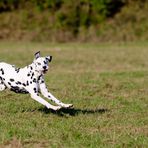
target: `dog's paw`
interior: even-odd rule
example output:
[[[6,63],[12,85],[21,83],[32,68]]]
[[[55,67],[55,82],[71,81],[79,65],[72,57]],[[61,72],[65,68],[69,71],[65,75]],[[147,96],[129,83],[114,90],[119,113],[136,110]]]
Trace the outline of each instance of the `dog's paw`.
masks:
[[[73,104],[65,104],[61,107],[68,108],[72,108],[73,106]]]
[[[55,111],[57,111],[61,109],[63,107],[59,106],[55,106],[54,108],[51,108]]]

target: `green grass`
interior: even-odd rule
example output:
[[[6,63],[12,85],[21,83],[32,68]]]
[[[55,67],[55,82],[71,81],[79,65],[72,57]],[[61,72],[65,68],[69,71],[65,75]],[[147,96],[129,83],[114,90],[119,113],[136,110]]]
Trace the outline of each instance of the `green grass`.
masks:
[[[17,94],[7,90],[0,92],[0,146],[3,147],[7,146],[14,147],[24,147],[28,148],[33,147],[70,147],[74,148],[83,147],[101,148],[108,147],[148,147],[148,74],[148,64],[147,60],[148,50],[148,44],[139,43],[125,44],[71,44],[27,43],[23,42],[19,43],[7,42],[0,42],[0,60],[22,67],[32,62],[34,52],[41,50],[42,55],[53,55],[53,59],[50,70],[45,77],[48,88],[56,97],[65,102],[74,104],[74,109],[65,109],[55,112],[47,109],[43,106],[32,99],[29,95]]]

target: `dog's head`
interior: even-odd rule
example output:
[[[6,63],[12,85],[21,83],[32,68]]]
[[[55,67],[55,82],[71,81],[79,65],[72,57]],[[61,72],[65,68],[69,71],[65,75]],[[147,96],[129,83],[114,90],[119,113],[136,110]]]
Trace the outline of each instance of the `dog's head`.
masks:
[[[48,70],[49,66],[48,65],[50,61],[51,63],[52,57],[52,56],[41,57],[40,55],[40,51],[39,51],[35,53],[35,57],[34,62],[35,66],[35,70],[42,74],[45,74]]]

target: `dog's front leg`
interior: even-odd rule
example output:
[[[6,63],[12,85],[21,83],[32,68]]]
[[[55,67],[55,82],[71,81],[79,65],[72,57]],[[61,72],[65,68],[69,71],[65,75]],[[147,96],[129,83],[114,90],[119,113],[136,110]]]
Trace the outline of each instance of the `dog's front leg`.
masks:
[[[40,86],[40,90],[43,96],[47,98],[52,101],[58,105],[59,105],[65,108],[68,108],[74,106],[71,104],[67,104],[63,103],[56,98],[49,92],[48,91],[46,86],[45,83],[41,83]]]
[[[33,90],[29,90],[29,94],[30,93],[32,98],[38,102],[45,106],[49,109],[51,109],[55,110],[55,111],[60,109],[62,107],[60,106],[54,106],[49,103],[45,100],[39,96],[37,92],[33,92]]]
[[[31,94],[31,97],[35,100],[47,107],[48,109],[52,109],[55,110],[55,111],[60,109],[62,107],[60,106],[54,106],[49,103],[43,99],[39,96],[35,94]]]

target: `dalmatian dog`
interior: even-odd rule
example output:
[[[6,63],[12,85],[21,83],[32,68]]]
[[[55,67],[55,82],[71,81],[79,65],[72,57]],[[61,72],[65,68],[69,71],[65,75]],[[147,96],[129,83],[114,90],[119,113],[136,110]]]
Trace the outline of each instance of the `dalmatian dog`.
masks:
[[[2,91],[7,88],[17,93],[29,93],[33,99],[45,106],[49,109],[58,110],[61,108],[69,108],[73,106],[72,104],[67,104],[63,103],[53,96],[47,89],[44,79],[44,75],[48,70],[49,66],[48,65],[50,61],[51,63],[52,57],[52,56],[41,57],[40,55],[40,51],[36,53],[35,52],[35,57],[33,63],[23,68],[17,68],[13,65],[8,64],[3,62],[0,62],[0,91]],[[40,93],[45,97],[57,104],[57,106],[53,105],[52,105],[41,97],[39,96],[39,92]]]

